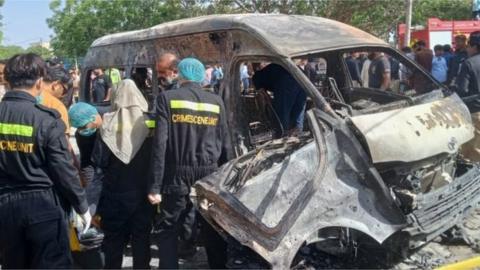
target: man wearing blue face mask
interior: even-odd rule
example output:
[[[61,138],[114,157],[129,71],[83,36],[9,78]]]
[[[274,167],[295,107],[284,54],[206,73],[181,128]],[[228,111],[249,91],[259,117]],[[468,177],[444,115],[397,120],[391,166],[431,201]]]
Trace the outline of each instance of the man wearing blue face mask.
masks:
[[[70,107],[68,114],[71,126],[77,128],[75,135],[76,141],[80,154],[80,170],[83,177],[84,185],[91,215],[94,216],[91,229],[86,233],[93,238],[99,237],[99,232],[96,227],[98,224],[96,223],[97,207],[98,206],[102,190],[103,171],[94,166],[92,159],[93,150],[98,138],[100,138],[98,130],[102,124],[102,118],[95,107],[87,103],[79,102]],[[103,260],[99,248],[91,249],[87,252],[72,252],[74,260],[81,268],[89,269],[98,269],[103,268]]]
[[[95,107],[86,103],[80,102],[75,104],[70,108],[68,113],[72,127],[77,128],[75,135],[76,140],[80,153],[80,164],[82,171],[87,179],[87,183],[93,176],[93,169],[91,159],[91,155],[97,135],[97,130],[102,124],[102,118]]]
[[[89,104],[82,102],[78,102],[70,108],[69,112],[70,122],[73,127],[77,128],[76,137],[78,141],[79,136],[86,137],[95,137],[97,130],[102,124],[102,119],[100,115],[95,107]]]
[[[96,108],[89,104],[81,102],[72,105],[69,111],[70,124],[77,129],[75,136],[80,155],[80,166],[84,179],[87,192],[87,198],[90,205],[91,213],[93,216],[95,213],[95,209],[98,202],[101,184],[95,176],[95,169],[91,160],[91,157],[97,136],[97,130],[102,124],[102,119]]]

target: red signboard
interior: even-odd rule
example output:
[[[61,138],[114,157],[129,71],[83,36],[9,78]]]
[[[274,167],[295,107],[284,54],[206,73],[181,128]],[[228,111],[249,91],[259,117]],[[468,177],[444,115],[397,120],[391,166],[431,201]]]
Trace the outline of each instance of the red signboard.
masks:
[[[423,40],[427,43],[427,47],[431,48],[438,44],[442,45],[451,44],[454,48],[454,36],[462,34],[468,37],[471,32],[480,31],[480,21],[471,20],[467,21],[443,21],[437,18],[428,19],[426,27],[420,28],[415,26],[413,30],[412,29],[410,47],[415,42],[419,40]],[[404,37],[406,28],[405,24],[400,24],[398,27],[398,44],[400,48],[405,46],[404,43]]]

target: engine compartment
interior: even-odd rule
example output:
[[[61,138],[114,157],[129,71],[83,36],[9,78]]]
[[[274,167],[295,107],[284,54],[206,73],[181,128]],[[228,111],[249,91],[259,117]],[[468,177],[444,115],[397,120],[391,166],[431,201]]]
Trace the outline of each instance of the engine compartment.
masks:
[[[456,155],[443,155],[408,164],[390,164],[377,167],[382,177],[394,196],[398,205],[406,215],[410,213],[417,208],[416,201],[416,195],[428,193],[451,183],[456,178],[456,167],[457,159]]]

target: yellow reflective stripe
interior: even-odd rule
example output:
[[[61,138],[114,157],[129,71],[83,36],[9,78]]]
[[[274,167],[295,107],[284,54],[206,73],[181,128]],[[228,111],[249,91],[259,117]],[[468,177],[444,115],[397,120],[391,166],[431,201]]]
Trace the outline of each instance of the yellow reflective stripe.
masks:
[[[145,123],[148,128],[154,128],[156,127],[156,123],[155,120],[146,120]]]
[[[195,111],[200,111],[211,112],[219,114],[220,112],[220,106],[214,104],[204,103],[200,103],[182,100],[170,100],[170,105],[172,109],[187,109]]]
[[[31,126],[16,124],[0,123],[0,134],[7,135],[15,135],[19,136],[32,137],[33,133],[33,127]]]
[[[443,266],[435,269],[436,270],[448,270],[467,269],[478,269],[478,268],[480,265],[480,256],[476,256],[478,257],[473,257],[473,258]]]

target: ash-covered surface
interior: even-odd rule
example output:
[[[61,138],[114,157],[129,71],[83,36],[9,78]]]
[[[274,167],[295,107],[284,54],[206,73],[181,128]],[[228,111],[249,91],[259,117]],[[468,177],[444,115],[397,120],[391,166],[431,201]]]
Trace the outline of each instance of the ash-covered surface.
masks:
[[[477,210],[459,226],[452,229],[440,237],[416,250],[406,257],[399,259],[396,250],[385,250],[375,247],[362,249],[360,245],[357,250],[357,257],[353,254],[348,256],[340,257],[333,256],[317,250],[314,246],[304,247],[300,252],[302,258],[296,263],[295,269],[370,269],[384,269],[386,268],[398,270],[411,269],[433,269],[443,265],[457,262],[480,255],[480,209]]]
[[[334,256],[317,249],[315,245],[303,247],[294,263],[293,269],[383,269],[388,268],[397,270],[412,269],[432,269],[442,265],[453,263],[480,255],[480,209],[476,209],[471,216],[464,221],[462,225],[452,229],[440,237],[418,249],[399,261],[396,250],[384,250],[372,244],[361,244],[348,255],[342,256]],[[266,266],[256,255],[247,253],[242,256],[238,256],[229,260],[229,267],[241,269],[254,269],[265,268]],[[196,252],[193,256],[186,259],[181,259],[179,264],[181,269],[204,269],[208,268],[208,264],[204,248],[198,247]],[[152,259],[150,263],[153,269],[157,269],[159,261],[156,246],[152,245]],[[131,254],[128,248],[124,259],[122,267],[126,269],[131,269],[133,264]],[[78,149],[73,135],[70,141],[76,153],[78,154]],[[72,136],[75,130],[72,130]]]
[[[394,259],[397,251],[391,250],[383,250],[379,247],[358,245],[356,257],[353,253],[347,256],[334,256],[318,250],[314,245],[302,248],[296,261],[292,269],[386,269],[386,268],[398,270],[413,269],[432,269],[447,264],[453,263],[474,257],[479,256],[480,252],[479,246],[480,242],[480,208],[460,226],[451,230],[445,234],[417,250],[402,260]],[[249,254],[247,252],[229,261],[229,267],[239,269],[259,269],[267,267],[255,254]],[[205,250],[200,246],[193,257],[180,260],[180,268],[185,269],[203,269],[208,268],[207,260]],[[129,250],[124,258],[123,267],[127,269],[132,269],[132,259]],[[158,256],[156,252],[156,247],[152,245],[152,258],[151,265],[154,269],[158,267]]]

